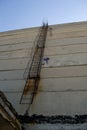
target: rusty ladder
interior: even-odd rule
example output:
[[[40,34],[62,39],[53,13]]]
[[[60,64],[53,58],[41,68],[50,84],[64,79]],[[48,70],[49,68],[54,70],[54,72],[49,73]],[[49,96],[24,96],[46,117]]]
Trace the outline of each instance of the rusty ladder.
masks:
[[[42,60],[45,44],[46,38],[48,26],[48,23],[43,23],[42,27],[40,29],[40,33],[39,31],[38,37],[36,42],[36,46],[34,50],[34,52],[30,66],[28,69],[28,74],[24,88],[20,101],[21,104],[32,104],[33,102],[33,100],[38,88],[40,78],[40,74],[42,62]]]
[[[10,102],[8,101],[6,97],[2,91],[0,91],[0,114],[1,116],[0,117],[3,119],[4,123],[2,123],[3,126],[6,125],[10,127],[10,125],[12,129],[18,130],[22,130],[22,127],[18,117],[18,114],[17,113]]]

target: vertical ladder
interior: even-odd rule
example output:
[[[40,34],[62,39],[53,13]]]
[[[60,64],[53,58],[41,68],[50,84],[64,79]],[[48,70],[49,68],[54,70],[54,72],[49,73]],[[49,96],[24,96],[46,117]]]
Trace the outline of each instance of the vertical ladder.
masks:
[[[29,70],[28,69],[28,74],[24,88],[20,101],[21,104],[32,104],[33,102],[33,100],[38,88],[40,78],[40,74],[42,61],[43,54],[45,45],[46,38],[48,26],[48,24],[43,23],[43,26],[41,27],[39,35],[36,42],[37,42],[34,52],[31,63],[30,67],[28,68]]]

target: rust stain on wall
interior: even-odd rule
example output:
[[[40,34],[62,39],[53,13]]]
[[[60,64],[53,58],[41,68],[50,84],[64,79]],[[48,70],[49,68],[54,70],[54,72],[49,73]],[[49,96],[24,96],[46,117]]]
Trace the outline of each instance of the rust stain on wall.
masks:
[[[34,92],[34,97],[35,99],[39,91],[39,87],[40,77],[36,82],[36,84]]]
[[[24,94],[26,95],[30,90],[30,92],[33,91],[34,85],[34,80],[33,79],[29,79],[25,87]]]
[[[35,79],[29,79],[25,87],[24,94],[27,95],[29,91],[30,92],[31,92],[35,94],[35,96],[38,92],[39,85],[40,79],[37,79],[35,82]]]

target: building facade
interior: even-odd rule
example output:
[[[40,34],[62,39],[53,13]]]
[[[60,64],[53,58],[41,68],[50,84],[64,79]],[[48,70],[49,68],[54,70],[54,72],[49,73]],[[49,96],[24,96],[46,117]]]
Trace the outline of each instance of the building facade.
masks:
[[[32,116],[33,114],[46,116],[65,115],[69,116],[80,115],[85,115],[87,112],[87,22],[76,22],[78,23],[73,23],[56,25],[52,25],[48,28],[43,58],[42,63],[41,75],[39,84],[37,92],[34,98],[33,104],[31,104],[29,111],[29,115]],[[37,36],[39,28],[40,27],[35,27],[37,28],[32,28],[13,31],[5,32],[1,32],[0,35],[0,90],[4,92],[8,99],[12,104],[18,113],[20,115],[24,115],[25,112],[28,107],[28,104],[20,104],[20,100],[24,87],[26,80],[26,78],[24,78],[24,74],[27,64],[31,58],[30,55],[34,47],[35,40]],[[31,128],[34,129],[36,128]]]

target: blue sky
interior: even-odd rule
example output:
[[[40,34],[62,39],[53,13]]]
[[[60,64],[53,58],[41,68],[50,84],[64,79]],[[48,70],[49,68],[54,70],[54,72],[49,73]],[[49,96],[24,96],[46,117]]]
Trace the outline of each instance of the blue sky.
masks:
[[[42,21],[47,21],[48,19],[48,23],[51,24],[69,23],[70,22],[87,21],[87,0],[0,0],[0,32],[11,30],[26,28],[32,27],[39,26],[41,25]]]

